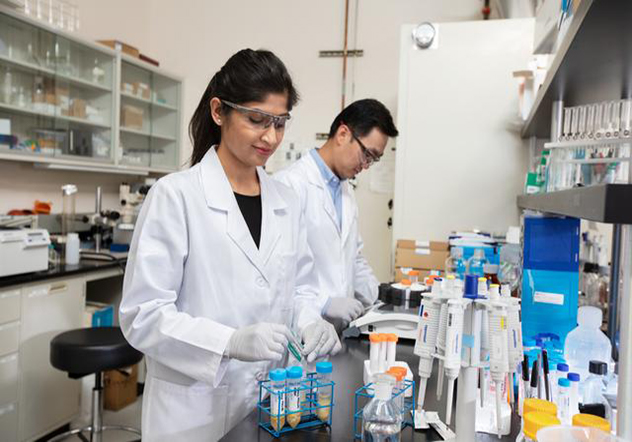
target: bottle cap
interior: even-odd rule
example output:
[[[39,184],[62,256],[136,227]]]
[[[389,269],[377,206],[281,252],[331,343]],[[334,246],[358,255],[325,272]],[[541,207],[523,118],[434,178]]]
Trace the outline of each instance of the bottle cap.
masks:
[[[332,369],[333,367],[331,362],[325,361],[320,362],[316,363],[316,372],[319,373],[325,374],[332,373]]]
[[[303,374],[303,370],[301,366],[291,366],[286,369],[288,379],[298,379],[302,378]]]
[[[533,440],[537,440],[536,436],[537,432],[543,428],[547,427],[561,424],[560,420],[555,416],[547,413],[537,412],[532,412],[524,414],[524,433],[529,439]]]
[[[589,372],[593,374],[602,375],[606,375],[607,373],[607,365],[606,363],[601,361],[591,360],[589,363]]]
[[[580,380],[580,375],[577,373],[568,373],[567,377],[569,381],[574,382],[579,382]]]
[[[391,375],[395,378],[397,382],[401,382],[405,377],[407,372],[406,368],[402,367],[391,367],[386,373]]]
[[[550,414],[556,416],[557,414],[557,407],[554,403],[542,399],[534,398],[529,398],[524,400],[523,409],[525,414],[532,412],[538,412]]]
[[[379,333],[372,333],[369,335],[369,339],[371,343],[379,343],[384,341],[384,337],[383,334]]]
[[[476,276],[474,275],[466,275],[465,278],[465,297],[472,297],[476,298],[478,293],[478,280]]]
[[[563,363],[558,363],[557,367],[557,371],[566,372],[570,371],[569,370],[569,366],[567,364]]]
[[[385,333],[387,334],[383,334],[383,339],[388,342],[398,342],[398,337],[396,334],[392,333]]]
[[[463,256],[463,248],[459,247],[453,247],[450,251],[451,256],[455,258],[462,258]]]
[[[412,270],[408,272],[408,276],[416,276],[418,277],[420,273],[418,270]]]
[[[568,387],[570,386],[570,382],[569,379],[565,378],[559,378],[558,381],[558,385],[562,387]]]
[[[271,381],[285,381],[287,376],[287,373],[285,369],[276,369],[271,371],[270,370],[269,377]]]
[[[597,428],[609,434],[611,430],[611,426],[609,421],[601,417],[589,414],[575,414],[572,419],[572,425],[582,427]]]

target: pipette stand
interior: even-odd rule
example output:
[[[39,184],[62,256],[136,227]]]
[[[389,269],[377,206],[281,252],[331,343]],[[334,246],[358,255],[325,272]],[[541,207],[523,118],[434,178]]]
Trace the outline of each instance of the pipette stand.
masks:
[[[456,442],[475,442],[476,438],[475,426],[477,397],[478,371],[478,367],[462,367],[460,373],[457,389],[456,420],[455,424],[456,438]]]

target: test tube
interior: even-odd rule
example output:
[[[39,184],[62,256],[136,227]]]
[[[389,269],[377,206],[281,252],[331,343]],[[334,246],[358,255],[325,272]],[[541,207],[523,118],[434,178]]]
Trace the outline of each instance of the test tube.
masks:
[[[305,390],[301,390],[303,373],[302,367],[298,366],[294,366],[287,368],[287,381],[286,404],[288,413],[287,416],[287,422],[293,429],[300,423],[301,417],[301,409],[304,398]]]
[[[379,351],[378,372],[383,373],[386,371],[387,367],[386,368],[387,358],[387,342],[385,338],[384,334],[377,334],[380,336]]]
[[[566,378],[559,378],[558,381],[557,404],[558,412],[558,417],[563,425],[571,425],[570,396],[570,381]]]
[[[270,397],[270,423],[275,431],[280,431],[285,424],[285,391],[287,374],[285,369],[276,369],[269,372],[271,396]]]
[[[318,407],[316,413],[318,417],[321,421],[326,422],[329,420],[331,408],[331,394],[332,388],[331,383],[331,379],[333,367],[331,362],[325,361],[316,363],[316,369],[319,385],[317,395],[317,405]],[[324,384],[330,384],[328,385],[322,385]]]
[[[376,333],[372,333],[369,335],[370,345],[370,369],[372,374],[378,373],[379,368],[380,346],[383,339],[381,334]]]
[[[391,333],[385,335],[385,339],[387,347],[387,368],[394,366],[396,359],[396,348],[398,340],[398,335]]]
[[[579,413],[579,391],[580,375],[577,373],[568,373],[567,378],[570,382],[570,411],[571,417]]]
[[[394,403],[403,415],[404,412],[405,394],[403,390],[404,385],[404,380],[407,372],[406,368],[402,367],[390,367],[387,373],[394,377],[396,381],[394,389],[393,388]]]

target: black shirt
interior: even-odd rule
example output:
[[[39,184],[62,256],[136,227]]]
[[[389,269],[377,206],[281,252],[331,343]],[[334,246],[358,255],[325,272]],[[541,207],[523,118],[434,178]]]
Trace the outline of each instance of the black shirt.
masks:
[[[249,196],[234,193],[239,207],[243,217],[249,229],[257,248],[259,248],[261,232],[262,216],[261,195]]]

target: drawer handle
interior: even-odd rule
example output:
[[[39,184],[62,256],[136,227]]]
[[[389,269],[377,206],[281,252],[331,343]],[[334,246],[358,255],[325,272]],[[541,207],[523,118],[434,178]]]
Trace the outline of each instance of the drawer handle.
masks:
[[[15,404],[9,404],[8,406],[1,408],[0,409],[0,416],[10,413],[15,411]]]
[[[0,299],[5,299],[19,296],[20,292],[19,290],[17,290],[13,291],[7,292],[0,294]]]
[[[36,289],[30,293],[29,292],[28,298],[40,297],[50,295],[57,293],[66,291],[68,287],[67,283],[56,283],[58,284],[53,284],[49,286]]]
[[[8,323],[6,324],[0,325],[0,331],[6,330],[17,327],[21,324],[20,323],[19,321],[15,321],[15,322]]]
[[[66,291],[68,287],[67,283],[60,283],[52,285],[51,284],[50,293],[52,294],[57,292]]]
[[[16,361],[18,357],[17,353],[15,354],[13,354],[0,358],[0,365]]]

